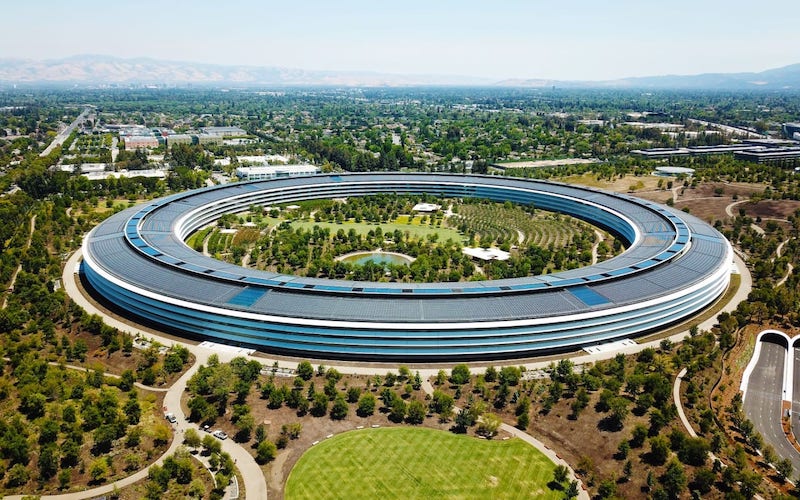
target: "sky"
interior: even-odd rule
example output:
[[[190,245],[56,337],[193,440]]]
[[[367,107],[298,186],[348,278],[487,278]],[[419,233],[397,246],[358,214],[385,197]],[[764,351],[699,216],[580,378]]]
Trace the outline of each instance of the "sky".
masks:
[[[539,78],[565,80],[602,80],[636,76],[756,71],[800,63],[800,9],[796,0],[774,0],[762,4],[737,0],[674,0],[669,2],[645,0],[502,1],[452,0],[339,1],[267,0],[116,0],[32,0],[7,2],[0,9],[0,58],[53,59],[85,54],[222,64],[289,67],[308,70],[363,71],[416,75],[461,75],[497,80],[512,78]]]

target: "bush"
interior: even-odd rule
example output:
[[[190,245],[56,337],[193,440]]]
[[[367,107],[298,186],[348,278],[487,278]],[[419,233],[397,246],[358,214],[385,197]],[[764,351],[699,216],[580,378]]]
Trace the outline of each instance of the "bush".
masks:
[[[462,385],[468,382],[470,378],[470,372],[468,366],[465,364],[458,364],[453,367],[451,374],[450,380],[453,384],[458,385]]]
[[[277,448],[275,444],[270,441],[266,440],[260,443],[257,448],[256,461],[260,464],[264,464],[274,459],[277,452]]]

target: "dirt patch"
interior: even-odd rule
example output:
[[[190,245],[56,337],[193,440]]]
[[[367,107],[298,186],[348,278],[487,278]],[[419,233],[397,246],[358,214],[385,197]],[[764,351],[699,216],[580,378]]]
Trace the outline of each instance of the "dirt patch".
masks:
[[[800,201],[788,200],[760,200],[762,201],[744,203],[736,207],[744,210],[746,215],[754,219],[759,217],[763,219],[787,219],[800,209]]]

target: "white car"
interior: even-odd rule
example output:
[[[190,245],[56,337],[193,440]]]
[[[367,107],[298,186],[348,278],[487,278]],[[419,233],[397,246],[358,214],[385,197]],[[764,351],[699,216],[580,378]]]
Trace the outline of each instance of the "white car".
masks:
[[[165,417],[170,423],[176,423],[177,419],[175,415],[172,413],[167,413],[166,412]]]
[[[212,435],[221,440],[223,440],[227,439],[228,436],[227,435],[224,431],[220,430],[215,430],[212,434]]]

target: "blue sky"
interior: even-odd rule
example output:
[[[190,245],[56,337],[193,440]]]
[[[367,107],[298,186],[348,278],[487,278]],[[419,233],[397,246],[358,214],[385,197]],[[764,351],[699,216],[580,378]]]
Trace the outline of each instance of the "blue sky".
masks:
[[[283,1],[231,0],[225,1],[109,0],[32,0],[3,2],[0,35],[0,58],[50,59],[82,54],[100,54],[210,63],[292,67],[315,70],[357,70],[407,74],[469,75],[491,79],[522,78],[584,79],[595,80],[648,75],[757,71],[800,62],[800,9],[796,0],[776,0],[766,3],[715,0],[639,1],[480,1],[466,0],[338,1]]]

